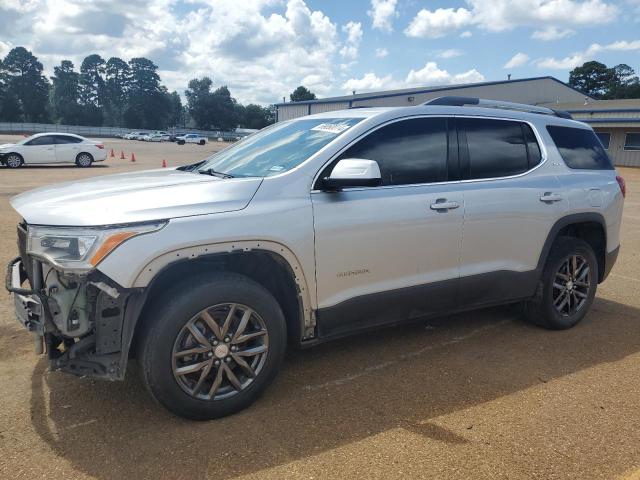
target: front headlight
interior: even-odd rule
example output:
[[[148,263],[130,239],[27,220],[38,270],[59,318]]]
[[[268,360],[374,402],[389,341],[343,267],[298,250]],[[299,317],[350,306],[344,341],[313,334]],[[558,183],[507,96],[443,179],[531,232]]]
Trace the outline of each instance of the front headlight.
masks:
[[[113,227],[64,227],[28,226],[27,253],[33,256],[47,261],[61,269],[79,272],[88,271],[92,269],[113,250],[125,241],[132,237],[156,231],[165,226],[167,222],[157,222]]]

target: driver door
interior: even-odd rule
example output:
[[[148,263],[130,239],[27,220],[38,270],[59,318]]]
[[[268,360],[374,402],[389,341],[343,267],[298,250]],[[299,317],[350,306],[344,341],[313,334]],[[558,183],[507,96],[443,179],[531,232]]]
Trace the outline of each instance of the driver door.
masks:
[[[55,146],[55,141],[53,136],[47,135],[34,138],[25,144],[23,150],[23,155],[25,164],[36,164],[53,163],[56,161]]]
[[[381,127],[354,143],[338,158],[358,158],[378,161],[382,177],[382,186],[345,188],[338,192],[315,190],[311,194],[314,216],[318,312],[317,324],[320,337],[341,335],[350,331],[397,321],[436,312],[449,308],[454,302],[458,283],[464,206],[462,194],[457,191],[458,182],[450,182],[449,159],[453,155],[457,161],[457,141],[452,119],[426,117],[400,120]],[[328,176],[336,160],[320,176]],[[451,208],[437,209],[439,203],[448,204]]]

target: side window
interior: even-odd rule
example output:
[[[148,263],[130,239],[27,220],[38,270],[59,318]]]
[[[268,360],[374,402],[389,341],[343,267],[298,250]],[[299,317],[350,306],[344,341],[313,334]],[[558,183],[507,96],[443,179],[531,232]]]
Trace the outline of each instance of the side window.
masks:
[[[54,144],[54,140],[52,136],[43,136],[35,138],[34,139],[30,141],[25,145],[34,146],[52,145]]]
[[[358,158],[378,161],[382,177],[382,185],[397,185],[439,182],[447,180],[447,161],[448,147],[447,120],[443,118],[418,118],[399,121],[380,128],[359,141],[342,154],[339,159],[348,158]]]
[[[460,123],[466,135],[469,159],[468,178],[472,179],[493,178],[515,175],[525,172],[540,162],[541,156],[539,147],[529,126],[520,122],[503,120],[472,118],[462,118]]]
[[[592,130],[579,128],[565,127],[549,125],[547,129],[568,168],[578,169],[612,170],[613,166],[602,145]]]
[[[57,135],[53,138],[55,138],[56,144],[67,144],[80,143],[82,140],[79,138],[66,135]]]

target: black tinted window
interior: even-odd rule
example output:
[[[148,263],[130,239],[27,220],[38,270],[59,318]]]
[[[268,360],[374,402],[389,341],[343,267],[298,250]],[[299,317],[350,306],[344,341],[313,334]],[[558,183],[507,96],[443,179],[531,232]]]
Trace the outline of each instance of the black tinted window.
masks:
[[[466,133],[469,156],[469,178],[473,179],[509,176],[525,172],[529,169],[529,158],[528,151],[530,151],[533,165],[540,162],[540,151],[534,136],[529,127],[518,122],[501,120],[485,119],[461,119],[461,123]],[[524,127],[530,130],[525,142],[525,135],[526,131]]]
[[[83,140],[79,138],[66,135],[56,135],[55,138],[57,144],[62,144],[79,143]]]
[[[55,143],[54,142],[53,137],[49,136],[43,136],[32,139],[28,143],[27,141],[27,145],[32,146],[51,145]]]
[[[447,180],[447,154],[448,150],[447,127],[447,120],[443,118],[422,118],[400,121],[396,122],[381,128],[370,134],[348,149],[340,158],[358,158],[378,161],[381,172],[383,185],[393,185],[427,183],[443,181]]]
[[[611,134],[607,132],[596,132],[596,135],[602,144],[606,151],[609,149]]]
[[[567,166],[574,169],[613,169],[612,165],[602,145],[592,130],[568,127],[552,126],[547,126],[547,129]]]

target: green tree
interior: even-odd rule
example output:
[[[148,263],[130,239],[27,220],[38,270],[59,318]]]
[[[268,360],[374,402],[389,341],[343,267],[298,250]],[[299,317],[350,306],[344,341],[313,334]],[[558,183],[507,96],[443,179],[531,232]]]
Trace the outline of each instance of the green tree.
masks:
[[[185,123],[184,107],[183,107],[181,99],[179,95],[175,90],[169,94],[169,101],[171,106],[169,115],[168,120],[168,125],[173,126],[183,126]]]
[[[290,100],[293,102],[312,100],[316,100],[316,95],[310,91],[310,90],[303,86],[298,86],[290,95]]]
[[[256,129],[261,129],[274,122],[274,119],[270,108],[254,104],[245,105],[242,110],[243,115],[240,122],[240,125],[245,128]]]
[[[590,61],[572,70],[569,77],[569,85],[580,90],[594,98],[605,99],[628,98],[640,98],[640,82],[633,69],[628,65],[624,64],[620,64],[610,68],[600,62]]]
[[[187,109],[189,114],[198,128],[206,129],[210,129],[212,120],[211,115],[212,105],[213,101],[211,95],[212,80],[208,77],[204,77],[201,79],[193,79],[189,81],[185,94],[187,101]]]
[[[112,126],[118,126],[123,124],[123,118],[127,105],[130,77],[130,69],[128,63],[117,57],[112,57],[107,62],[105,68],[104,116],[106,124]]]
[[[82,123],[86,125],[101,126],[104,120],[103,115],[105,88],[104,76],[106,63],[100,55],[93,54],[86,57],[83,61],[80,68],[79,93],[79,102],[81,106],[82,114]]]
[[[78,103],[79,83],[79,73],[75,72],[73,63],[68,60],[63,60],[59,66],[54,67],[54,76],[51,78],[53,86],[51,93],[51,102],[53,115],[55,120],[60,123],[67,124],[76,124],[81,121],[80,108]]]
[[[171,109],[171,104],[168,92],[160,83],[160,78],[157,72],[158,68],[151,60],[141,57],[131,59],[129,63],[130,70],[128,104],[124,114],[124,120],[127,127],[134,128],[165,128]]]
[[[2,62],[4,74],[4,98],[2,108],[3,118],[14,121],[19,120],[31,122],[48,122],[48,114],[47,109],[50,84],[43,74],[43,66],[31,52],[22,47],[15,47],[10,51]]]
[[[611,69],[612,73],[609,88],[605,98],[615,99],[620,98],[640,98],[640,79],[635,75],[635,71],[628,65],[624,64],[620,64],[615,66]]]

